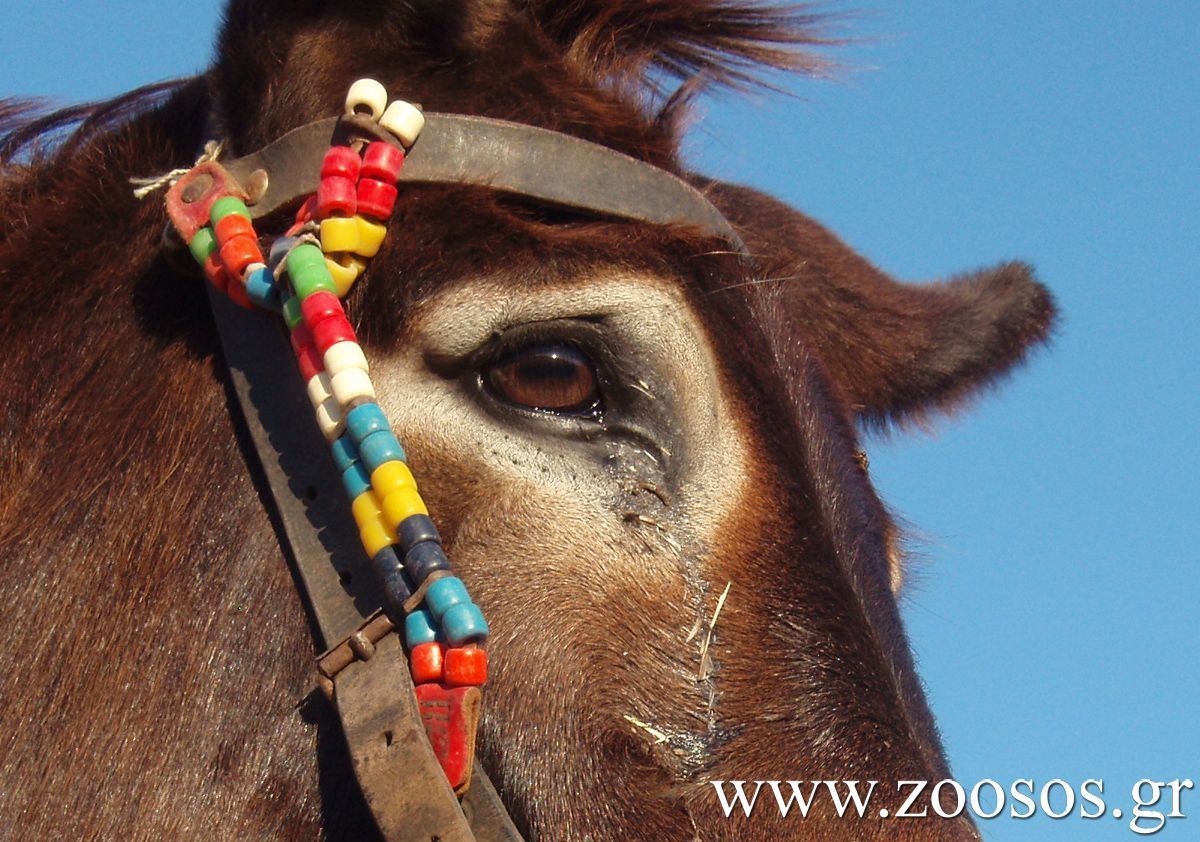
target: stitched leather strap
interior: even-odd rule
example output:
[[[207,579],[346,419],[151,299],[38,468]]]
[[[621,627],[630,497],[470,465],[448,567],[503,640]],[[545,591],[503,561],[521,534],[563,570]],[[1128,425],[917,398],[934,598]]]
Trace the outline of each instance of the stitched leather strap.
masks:
[[[303,423],[312,413],[299,377],[290,375],[295,364],[279,317],[240,308],[210,286],[210,298],[234,392],[265,477],[282,532],[281,543],[292,558],[297,578],[318,631],[320,648],[332,647],[353,634],[380,605],[367,559],[362,551],[329,449],[313,423]],[[438,839],[445,842],[520,842],[521,838],[482,768],[476,765],[473,785],[465,800],[468,819],[445,778],[424,733],[411,680],[397,634],[390,634],[377,642],[371,660],[353,662],[337,673],[333,692],[358,780],[385,839],[406,841]]]

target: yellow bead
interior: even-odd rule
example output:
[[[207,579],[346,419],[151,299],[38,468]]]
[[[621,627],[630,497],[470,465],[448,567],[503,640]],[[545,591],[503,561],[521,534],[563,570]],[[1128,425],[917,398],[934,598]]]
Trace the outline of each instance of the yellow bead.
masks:
[[[385,225],[371,221],[361,216],[355,216],[358,226],[358,242],[355,248],[346,250],[353,251],[359,256],[369,258],[375,256],[379,250],[385,237],[387,229]]]
[[[382,513],[382,508],[376,495],[373,491],[366,491],[354,499],[352,503],[352,512],[356,522],[360,525],[376,517]]]
[[[358,496],[352,503],[352,511],[359,530],[360,538],[369,556],[373,557],[381,550],[399,541],[394,528],[387,523],[379,505],[378,499],[374,492],[366,491]]]
[[[397,543],[398,539],[396,534],[381,518],[378,519],[361,527],[359,533],[361,541],[368,555],[373,558],[382,550]]]
[[[414,478],[408,466],[404,462],[393,460],[380,465],[371,475],[371,482],[374,490],[380,499],[385,499],[393,491],[403,488],[417,488]]]
[[[363,260],[352,254],[343,254],[338,256],[336,260],[326,256],[326,265],[334,281],[336,294],[341,298],[345,297],[351,290],[355,282],[367,266]]]
[[[393,530],[397,529],[401,523],[409,517],[417,514],[428,515],[428,510],[415,487],[401,487],[388,494],[383,502],[383,511],[386,522]]]
[[[361,247],[361,228],[355,218],[341,217],[332,217],[321,221],[320,226],[320,238],[322,251],[326,253],[345,252],[357,252]]]

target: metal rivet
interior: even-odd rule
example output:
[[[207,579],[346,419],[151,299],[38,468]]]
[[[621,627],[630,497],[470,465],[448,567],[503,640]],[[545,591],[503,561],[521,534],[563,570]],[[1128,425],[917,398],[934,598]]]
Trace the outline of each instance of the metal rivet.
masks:
[[[350,647],[359,659],[365,661],[369,660],[375,654],[375,646],[360,630],[352,635],[348,640]]]
[[[213,185],[214,181],[213,177],[207,173],[201,173],[192,181],[187,186],[180,195],[184,203],[193,203],[203,198],[209,192]]]
[[[260,168],[253,171],[247,178],[244,183],[244,187],[247,194],[247,203],[251,205],[258,203],[267,191],[269,183],[269,173],[265,170]]]

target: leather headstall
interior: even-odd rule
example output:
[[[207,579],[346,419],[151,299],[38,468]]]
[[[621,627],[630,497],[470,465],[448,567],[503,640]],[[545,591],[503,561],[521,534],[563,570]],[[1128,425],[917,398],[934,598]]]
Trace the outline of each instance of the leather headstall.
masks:
[[[233,387],[276,509],[280,541],[291,560],[317,631],[322,686],[336,703],[357,779],[385,839],[454,842],[513,842],[521,838],[486,774],[476,762],[473,783],[460,802],[438,765],[421,719],[401,644],[382,606],[370,565],[360,546],[335,465],[316,426],[299,421],[312,413],[300,378],[279,375],[294,366],[291,350],[277,318],[237,306],[210,288],[210,298]],[[677,176],[607,148],[568,135],[516,123],[464,115],[429,113],[419,140],[409,153],[400,182],[479,185],[594,217],[694,227],[726,240],[734,251],[745,254],[744,244],[727,220],[699,191]],[[299,127],[250,155],[203,166],[210,177],[228,179],[233,191],[246,196],[251,216],[262,218],[317,191],[321,161],[340,122],[336,117]]]

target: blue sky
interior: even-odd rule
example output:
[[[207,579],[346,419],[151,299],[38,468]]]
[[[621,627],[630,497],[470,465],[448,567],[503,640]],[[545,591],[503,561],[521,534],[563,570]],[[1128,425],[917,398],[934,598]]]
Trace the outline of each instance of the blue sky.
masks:
[[[1102,778],[1113,807],[1139,778],[1200,780],[1198,523],[1200,295],[1196,285],[1200,254],[1200,61],[1200,7],[1193,2],[1096,0],[1086,4],[872,0],[846,31],[865,40],[839,51],[850,68],[837,82],[788,84],[796,95],[707,100],[688,146],[692,159],[704,172],[768,189],[824,222],[880,266],[907,280],[931,279],[1017,257],[1032,262],[1059,299],[1064,319],[1053,347],[967,413],[924,432],[869,439],[872,473],[885,498],[912,526],[919,571],[904,604],[906,620],[956,776],[962,782]],[[70,101],[98,97],[205,67],[219,20],[217,2],[186,3],[188,13],[168,15],[162,2],[18,2],[10,3],[0,42],[5,67],[0,94],[43,94]],[[1132,839],[1125,820],[996,820],[982,825],[989,840]],[[1173,819],[1155,839],[1200,837],[1200,791],[1184,797],[1185,820]]]

